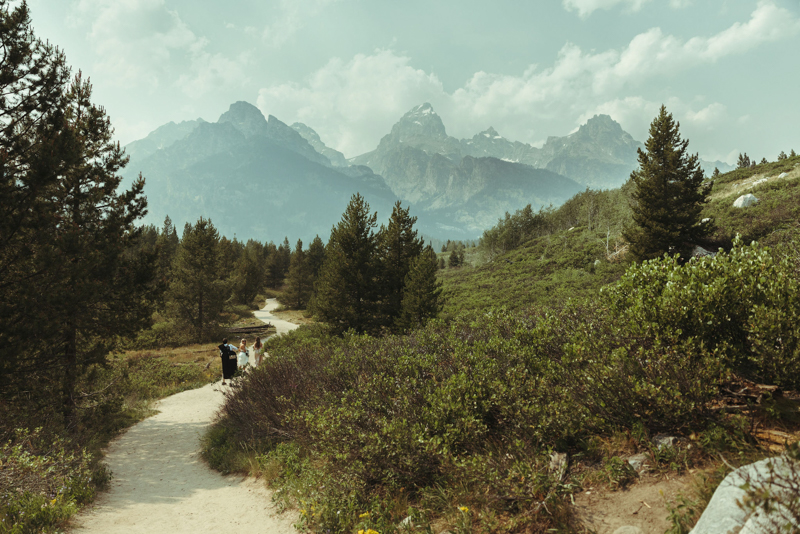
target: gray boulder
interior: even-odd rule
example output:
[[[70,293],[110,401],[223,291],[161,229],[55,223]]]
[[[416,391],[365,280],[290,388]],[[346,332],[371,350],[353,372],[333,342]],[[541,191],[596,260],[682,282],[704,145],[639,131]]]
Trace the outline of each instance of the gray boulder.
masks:
[[[752,194],[747,194],[743,195],[736,199],[733,204],[733,207],[740,208],[744,208],[752,206],[756,204],[760,200]]]
[[[800,468],[784,457],[776,457],[763,460],[740,468],[730,473],[718,487],[708,505],[690,534],[727,534],[735,531],[741,534],[765,534],[777,531],[775,522],[781,523],[780,510],[776,513],[766,514],[743,509],[736,503],[744,500],[746,493],[742,487],[747,483],[756,488],[765,486],[776,495],[786,494],[787,498],[791,498],[791,489],[768,482],[776,475],[784,482],[791,481],[795,489],[800,485]]]

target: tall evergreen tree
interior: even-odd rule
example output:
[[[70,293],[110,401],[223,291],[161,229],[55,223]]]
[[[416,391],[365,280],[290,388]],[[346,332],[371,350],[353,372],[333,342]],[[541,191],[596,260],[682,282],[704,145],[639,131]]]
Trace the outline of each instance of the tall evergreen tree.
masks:
[[[688,140],[682,140],[679,133],[679,125],[662,105],[659,113],[650,126],[650,136],[645,144],[646,150],[638,150],[639,168],[630,175],[635,187],[632,196],[633,223],[624,230],[623,235],[630,245],[630,252],[635,259],[642,260],[658,257],[665,253],[686,255],[694,244],[707,235],[709,228],[707,224],[700,222],[700,213],[709,191],[709,186],[703,184],[704,174],[698,163],[698,156],[687,153]]]
[[[457,250],[453,249],[448,257],[448,267],[453,268],[461,266],[461,258]]]
[[[210,220],[201,217],[194,225],[186,223],[173,267],[173,279],[168,292],[168,298],[174,316],[191,327],[197,341],[208,339],[213,335],[221,320],[221,315],[230,292],[228,280],[228,266],[234,258],[225,257],[220,245],[220,240],[218,232]]]
[[[377,214],[370,214],[368,202],[359,194],[354,194],[340,222],[333,228],[325,253],[325,259],[316,284],[311,306],[315,315],[321,320],[329,324],[335,331],[340,333],[352,328],[359,332],[372,331],[377,328],[377,311],[376,301],[377,291],[376,282],[379,266],[377,259],[377,239],[375,233]]]
[[[436,279],[436,272],[438,267],[436,255],[433,249],[429,246],[420,254],[414,258],[404,284],[401,312],[396,320],[396,326],[403,330],[407,330],[420,327],[428,320],[437,316],[442,307],[441,298],[442,289],[441,282]]]
[[[305,309],[311,296],[313,287],[313,279],[311,266],[308,260],[308,255],[303,249],[302,241],[298,239],[294,252],[292,253],[289,270],[286,280],[286,289],[282,300],[289,306],[296,309]]]
[[[317,278],[324,262],[325,254],[325,247],[320,237],[317,235],[311,243],[308,250],[307,258],[312,278],[315,282]]]
[[[737,164],[737,168],[741,169],[742,168],[749,168],[751,165],[751,161],[747,154],[746,153],[742,154],[740,153],[738,157]]]
[[[34,36],[25,2],[11,8],[9,1],[0,0],[0,30],[3,42],[3,59],[0,65],[0,266],[0,389],[4,402],[15,402],[24,383],[27,400],[35,397],[58,408],[66,416],[72,415],[76,378],[84,367],[103,361],[119,336],[130,335],[149,321],[154,259],[140,242],[145,231],[133,225],[144,213],[143,179],[136,180],[129,191],[117,191],[121,180],[117,172],[128,162],[122,150],[111,139],[113,131],[104,111],[91,102],[91,85],[78,74],[72,81],[62,53]]]
[[[231,275],[232,292],[234,301],[239,304],[250,305],[262,289],[264,282],[264,263],[261,243],[250,239],[238,255],[238,259],[234,261],[227,260],[228,265],[232,266]]]
[[[388,226],[382,227],[378,235],[379,260],[381,264],[381,271],[379,275],[379,296],[384,323],[388,327],[400,313],[403,295],[403,288],[413,260],[422,252],[423,244],[413,227],[417,219],[409,214],[410,208],[403,209],[399,200],[394,206]]]
[[[171,268],[180,240],[170,217],[166,216],[161,230],[156,243],[158,248],[158,254],[157,271],[159,276],[167,284],[171,277]]]

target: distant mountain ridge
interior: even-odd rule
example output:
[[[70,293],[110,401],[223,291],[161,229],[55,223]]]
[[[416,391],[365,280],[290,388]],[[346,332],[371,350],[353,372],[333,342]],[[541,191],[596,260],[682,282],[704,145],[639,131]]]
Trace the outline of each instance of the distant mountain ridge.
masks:
[[[125,146],[132,160],[123,174],[130,179],[140,172],[146,177],[150,213],[146,222],[159,224],[168,213],[177,224],[195,221],[201,215],[212,218],[223,234],[278,240],[287,235],[310,239],[315,233],[325,238],[353,193],[361,192],[383,219],[391,212],[391,205],[398,199],[413,207],[420,229],[430,236],[445,238],[475,238],[505,214],[531,204],[536,208],[547,205],[558,206],[586,187],[611,188],[623,184],[637,164],[636,149],[642,146],[607,115],[596,115],[570,135],[549,138],[542,148],[504,138],[492,126],[467,140],[449,136],[442,120],[429,103],[416,106],[403,115],[373,151],[348,160],[340,152],[328,147],[311,127],[297,122],[291,126],[245,102],[236,102],[213,124],[200,119],[163,125],[145,138]]]
[[[637,167],[637,149],[643,146],[626,132],[609,115],[595,115],[575,132],[563,137],[550,137],[542,148],[504,138],[492,127],[468,139],[459,140],[447,135],[442,120],[429,103],[424,103],[407,112],[392,128],[391,132],[383,137],[375,150],[351,159],[351,163],[367,165],[386,178],[389,185],[400,196],[406,195],[409,200],[415,201],[420,194],[412,184],[401,183],[403,172],[396,164],[397,157],[389,154],[394,151],[402,151],[408,146],[421,150],[429,155],[437,153],[457,164],[464,156],[497,158],[508,162],[524,164],[539,169],[545,169],[567,177],[582,185],[598,189],[619,187],[627,180],[631,171]],[[413,175],[417,167],[411,167]],[[420,162],[409,162],[415,166]]]
[[[346,161],[341,153],[327,147],[312,128],[297,122],[291,128],[272,115],[266,118],[255,106],[237,101],[214,124],[200,120],[162,126],[144,139],[130,144],[132,156],[124,175],[130,179],[140,172],[146,177],[150,213],[146,222],[159,225],[167,213],[177,225],[197,220],[200,216],[210,217],[224,234],[243,238],[268,235],[273,241],[288,235],[309,239],[317,234],[325,237],[344,209],[351,195],[359,191],[382,217],[388,217],[396,199],[413,206],[420,230],[433,237],[475,238],[507,211],[514,211],[530,203],[539,206],[549,204],[559,205],[582,189],[575,181],[545,170],[488,157],[462,156],[459,141],[447,136],[444,126],[429,104],[415,107],[404,122],[398,123],[384,143],[390,152],[388,166],[396,165],[403,177],[393,182],[374,172],[372,166]],[[415,181],[419,195],[402,194],[402,183]],[[412,145],[425,144],[430,154]]]

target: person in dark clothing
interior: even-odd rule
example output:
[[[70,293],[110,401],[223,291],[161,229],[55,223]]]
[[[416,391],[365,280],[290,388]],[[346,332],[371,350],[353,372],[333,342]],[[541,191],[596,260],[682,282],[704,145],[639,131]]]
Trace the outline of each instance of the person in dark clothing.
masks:
[[[228,339],[224,337],[222,344],[218,346],[222,363],[222,370],[223,376],[222,385],[226,385],[226,380],[231,380],[233,377],[237,369],[237,363],[236,348],[232,345],[228,344]]]

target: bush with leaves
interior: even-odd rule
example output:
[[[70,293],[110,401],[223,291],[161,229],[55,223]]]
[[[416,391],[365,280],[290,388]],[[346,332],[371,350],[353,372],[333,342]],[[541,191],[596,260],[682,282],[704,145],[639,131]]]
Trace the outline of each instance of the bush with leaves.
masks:
[[[797,279],[790,259],[756,243],[745,247],[738,238],[730,252],[719,251],[714,257],[696,258],[681,266],[677,257],[647,261],[631,267],[616,286],[606,290],[616,314],[633,327],[635,335],[651,335],[660,343],[669,344],[680,343],[689,349],[688,354],[713,354],[730,369],[742,376],[758,381],[796,388],[800,385],[800,298]]]

